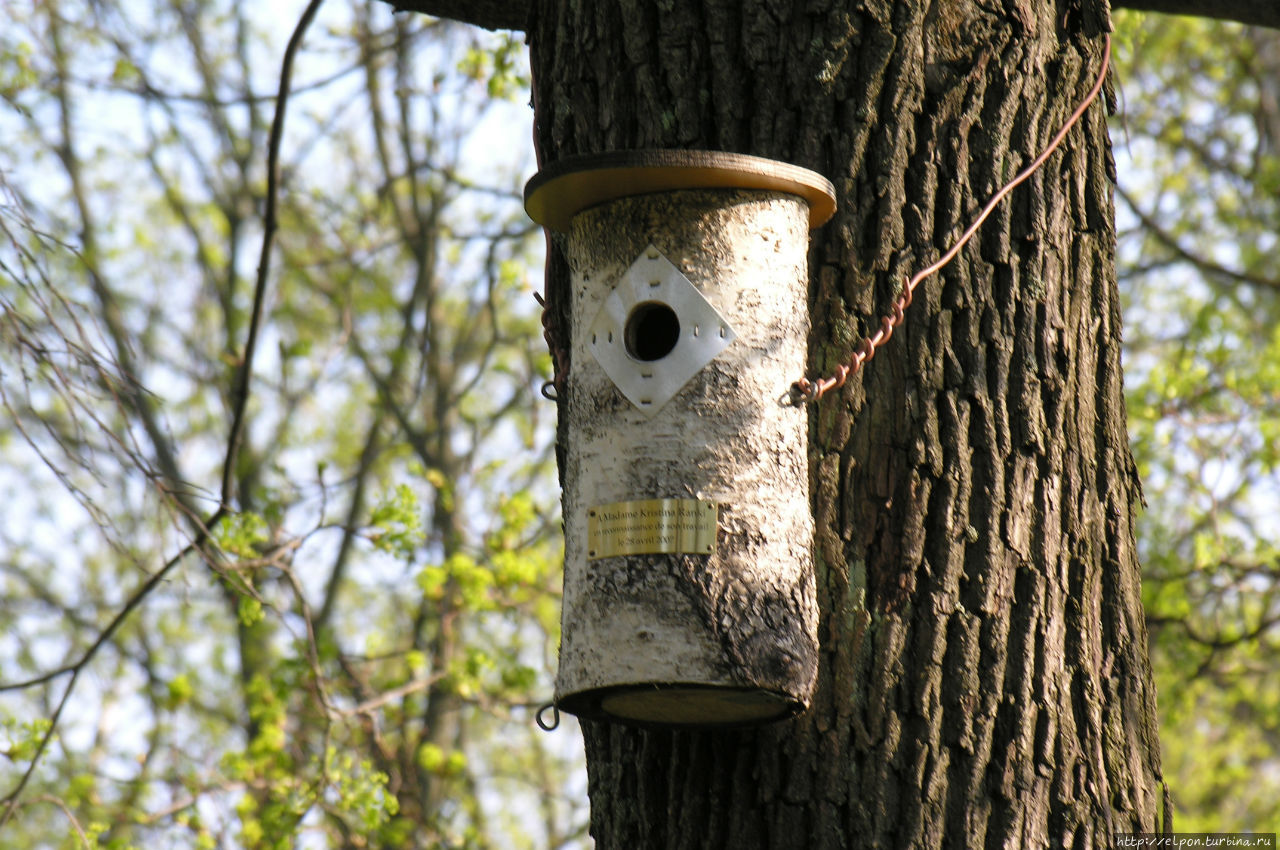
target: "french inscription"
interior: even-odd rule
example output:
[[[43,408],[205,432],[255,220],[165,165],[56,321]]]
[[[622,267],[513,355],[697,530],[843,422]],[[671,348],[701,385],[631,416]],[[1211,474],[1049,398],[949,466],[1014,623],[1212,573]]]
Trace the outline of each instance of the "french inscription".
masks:
[[[683,499],[655,499],[612,503],[588,509],[588,559],[595,559],[625,555],[666,553],[711,554],[715,551],[718,522],[718,507],[717,503]]]

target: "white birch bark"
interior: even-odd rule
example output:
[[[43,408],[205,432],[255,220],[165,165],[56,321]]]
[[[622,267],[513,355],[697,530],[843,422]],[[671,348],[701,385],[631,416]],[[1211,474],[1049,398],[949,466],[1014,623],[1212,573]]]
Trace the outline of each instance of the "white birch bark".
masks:
[[[811,556],[812,526],[808,488],[806,412],[778,401],[804,367],[808,328],[807,289],[808,211],[803,200],[779,193],[699,190],[629,197],[583,212],[574,219],[566,251],[573,269],[572,346],[566,405],[569,426],[564,497],[566,560],[558,698],[565,709],[590,716],[603,713],[646,722],[703,724],[751,722],[785,716],[807,707],[816,673],[817,617]],[[642,411],[619,391],[592,354],[588,329],[614,285],[650,244],[657,247],[731,325],[737,338],[653,415]],[[587,511],[609,503],[654,499],[693,499],[720,505],[714,554],[648,554],[588,559]],[[689,321],[681,321],[680,334],[694,333]]]

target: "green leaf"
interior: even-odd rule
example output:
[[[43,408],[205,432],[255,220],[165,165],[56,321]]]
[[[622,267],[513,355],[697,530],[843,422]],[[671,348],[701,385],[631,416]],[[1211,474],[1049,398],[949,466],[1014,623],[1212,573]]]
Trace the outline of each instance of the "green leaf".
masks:
[[[370,516],[367,536],[378,549],[395,555],[408,561],[425,538],[425,534],[422,528],[422,512],[416,493],[406,484],[401,484],[386,498],[374,508]]]
[[[171,679],[167,685],[167,698],[164,705],[167,709],[172,710],[184,704],[190,700],[194,692],[190,677],[187,673],[183,672]]]
[[[239,558],[255,558],[259,553],[258,547],[268,541],[268,526],[263,517],[258,514],[249,512],[240,512],[224,516],[213,530],[213,538],[221,549]]]
[[[262,603],[258,599],[246,594],[240,596],[237,605],[237,614],[239,622],[246,627],[251,627],[262,621],[264,615]]]

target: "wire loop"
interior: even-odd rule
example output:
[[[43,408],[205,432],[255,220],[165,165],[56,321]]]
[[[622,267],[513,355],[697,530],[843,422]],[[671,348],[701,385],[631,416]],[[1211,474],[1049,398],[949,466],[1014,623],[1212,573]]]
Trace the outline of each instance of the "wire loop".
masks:
[[[554,731],[560,724],[560,713],[557,705],[554,701],[541,706],[535,715],[535,721],[539,728],[546,732]],[[543,716],[547,709],[551,709],[553,713],[551,723],[545,721]]]
[[[541,385],[540,392],[544,399],[558,402],[567,367],[567,356],[563,348],[557,343],[552,314],[549,310],[547,300],[542,294],[536,292],[532,295],[542,309],[540,320],[543,328],[543,335],[553,359],[553,377]],[[550,246],[548,242],[548,251]]]

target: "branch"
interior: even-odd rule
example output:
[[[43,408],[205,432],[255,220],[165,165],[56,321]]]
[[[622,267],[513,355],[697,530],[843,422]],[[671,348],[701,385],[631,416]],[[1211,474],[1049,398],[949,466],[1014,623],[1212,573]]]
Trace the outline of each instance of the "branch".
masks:
[[[300,47],[305,33],[323,0],[311,0],[301,16],[286,47],[282,65],[276,108],[269,139],[263,236],[248,335],[233,393],[233,416],[227,443],[221,488],[221,507],[226,509],[231,502],[235,465],[244,430],[253,364],[262,318],[274,237],[277,226],[277,201],[279,177],[279,160],[287,103],[289,96],[294,58]]]
[[[533,0],[385,0],[398,12],[417,12],[440,18],[445,18],[474,25],[489,30],[508,30],[525,31]]]
[[[1183,246],[1174,235],[1163,229],[1156,220],[1141,209],[1134,198],[1118,185],[1115,192],[1139,220],[1143,227],[1160,243],[1173,253],[1177,258],[1194,266],[1203,274],[1212,277],[1224,278],[1239,283],[1266,289],[1280,290],[1280,279],[1274,279],[1247,272],[1230,269],[1204,257],[1195,254]]]
[[[5,810],[0,815],[0,830],[4,827],[15,812],[22,794],[40,762],[57,729],[61,715],[69,700],[79,677],[96,654],[110,639],[131,614],[184,558],[203,544],[204,538],[197,538],[169,561],[132,593],[125,604],[99,636],[84,652],[76,662],[30,680],[0,686],[0,691],[19,690],[42,684],[70,671],[70,677],[28,766],[16,786],[0,803],[5,804]]]
[[[435,17],[446,18],[492,30],[525,30],[533,0],[384,0],[398,12],[417,12]],[[1168,14],[1214,18],[1244,24],[1280,29],[1280,4],[1272,0],[1113,0],[1112,7]]]
[[[1112,7],[1167,14],[1214,18],[1250,25],[1280,29],[1280,4],[1273,0],[1113,0]]]

